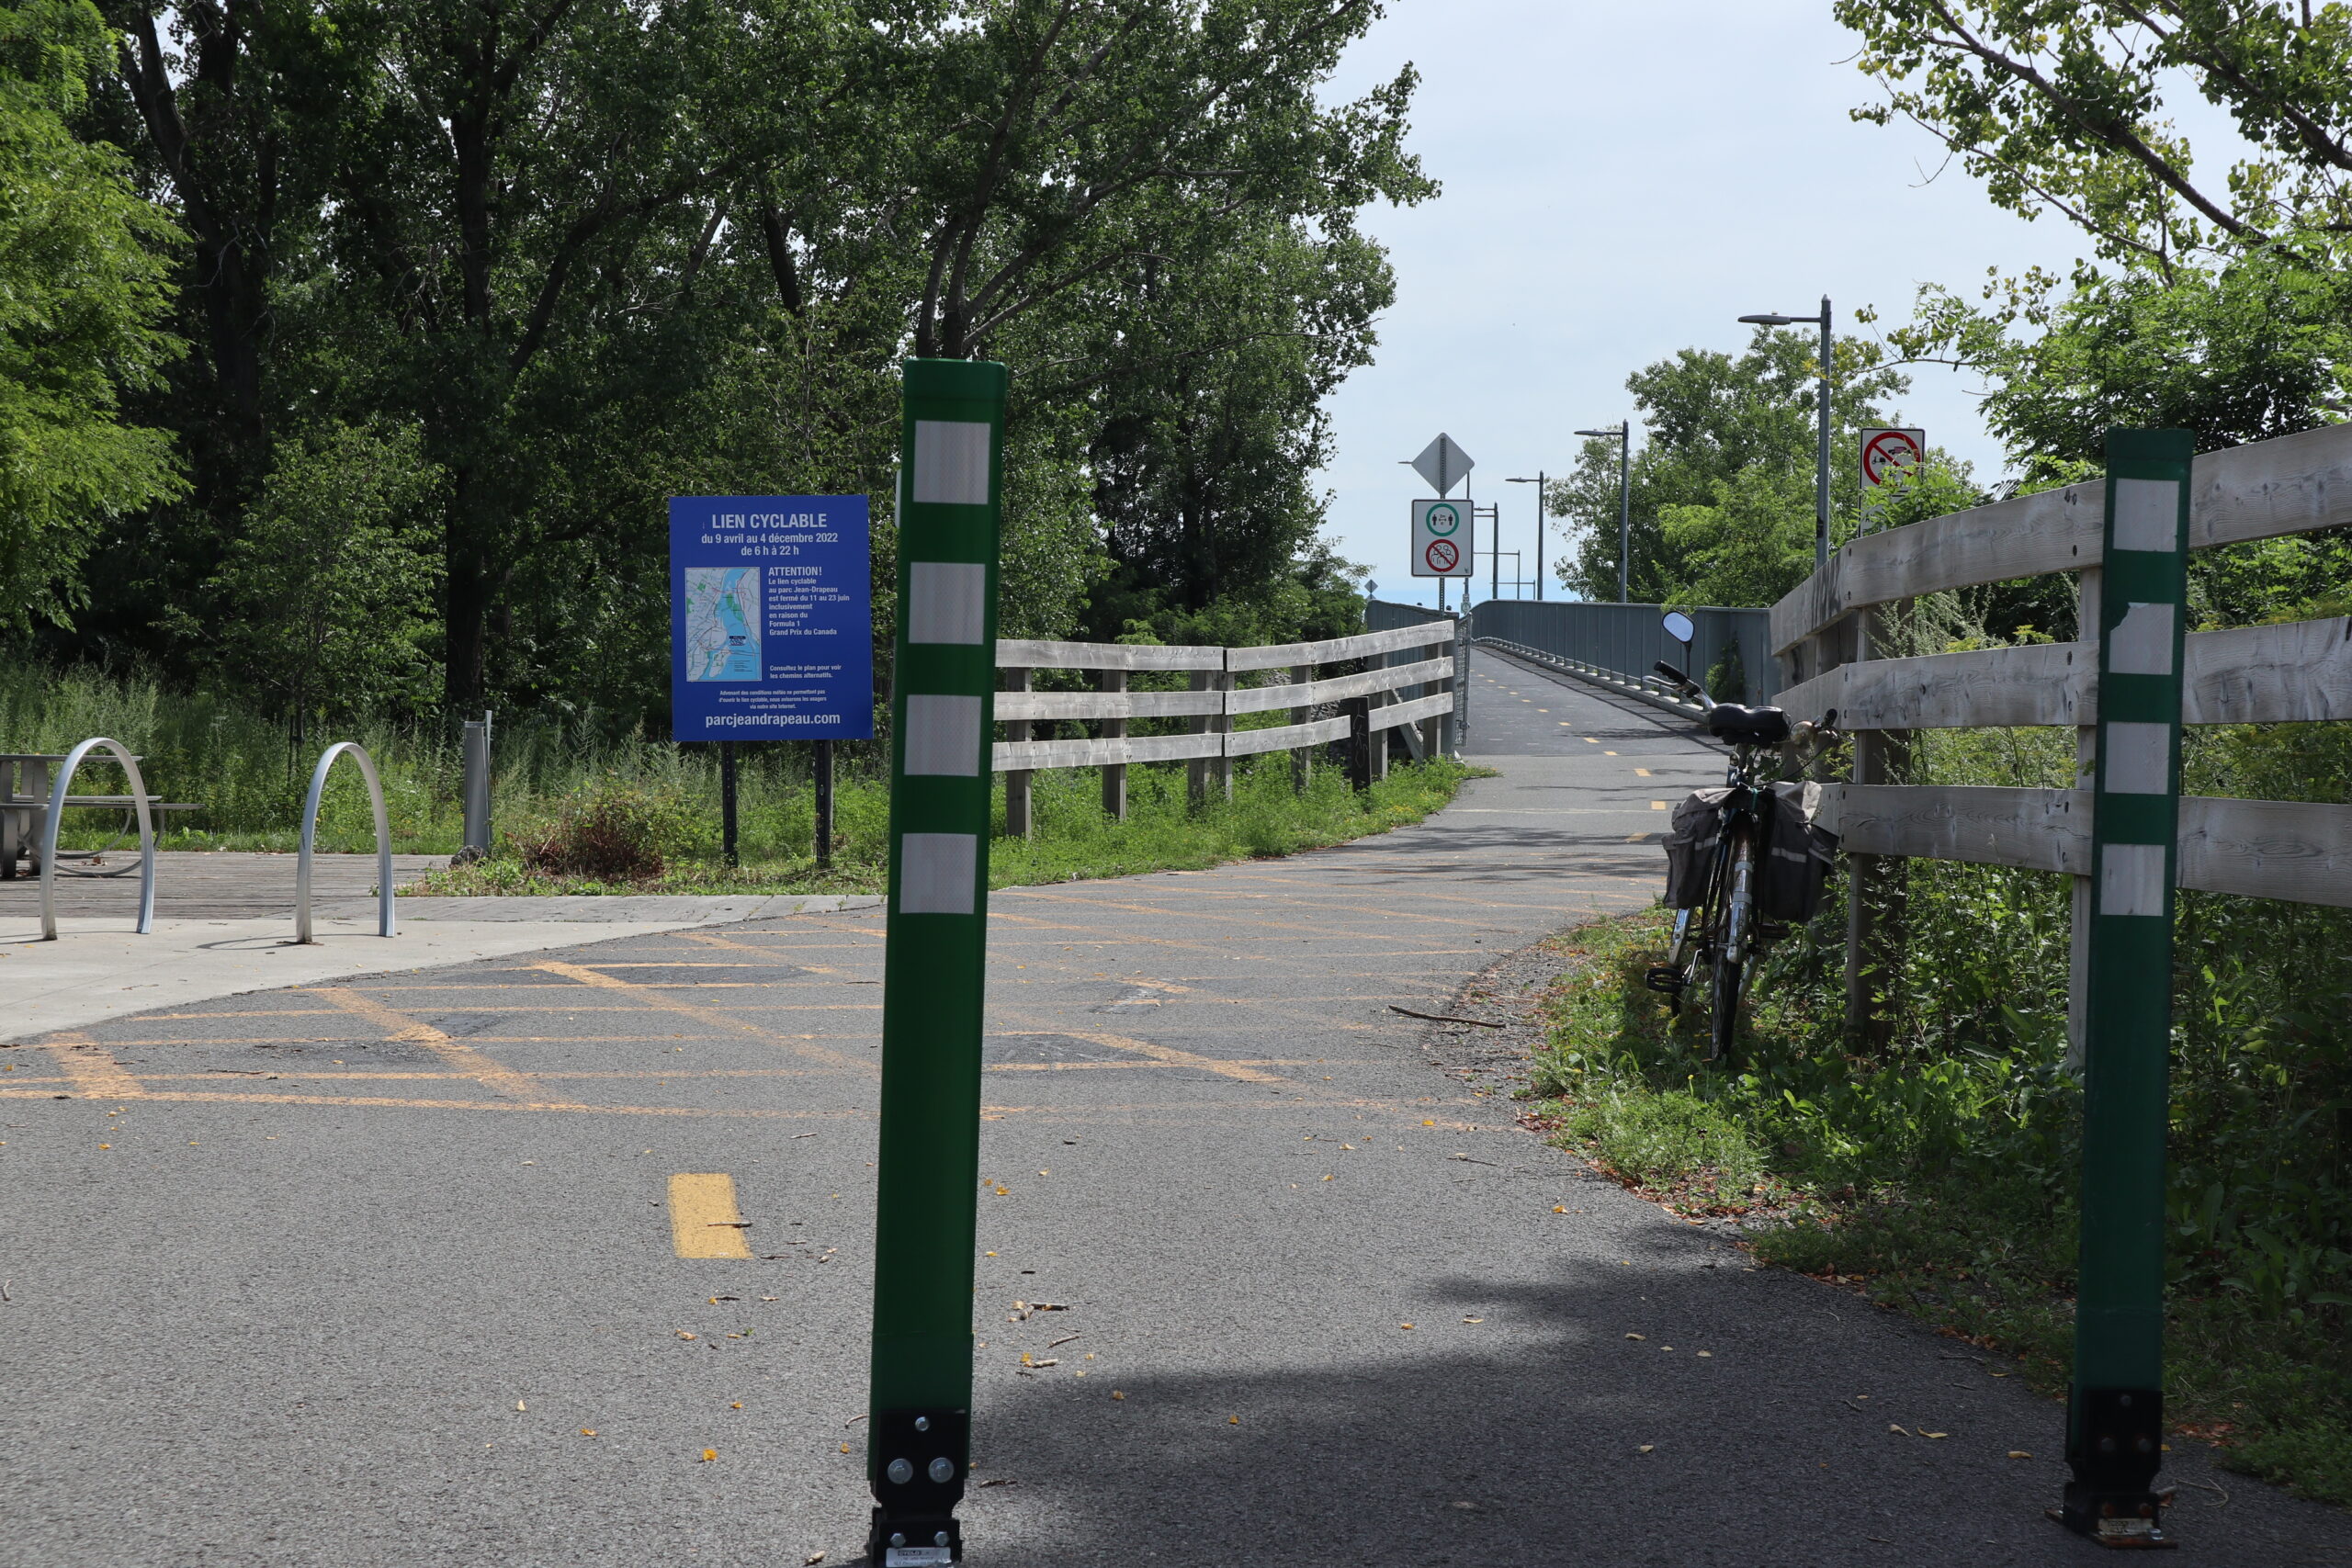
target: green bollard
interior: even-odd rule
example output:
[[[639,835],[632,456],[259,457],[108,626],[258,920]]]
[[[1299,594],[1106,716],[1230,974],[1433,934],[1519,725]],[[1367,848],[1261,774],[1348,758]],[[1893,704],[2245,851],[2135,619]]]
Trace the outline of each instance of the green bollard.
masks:
[[[867,1550],[875,1568],[960,1562],[962,1539],[953,1510],[964,1497],[968,1462],[986,908],[1005,367],[991,363],[914,359],[904,366],[888,920],[867,1467],[876,1506]]]
[[[2086,1047],[2084,1164],[2075,1359],[2068,1414],[2067,1455],[2073,1476],[2052,1517],[2107,1546],[2170,1547],[2160,1516],[2170,1493],[2155,1490],[2163,1443],[2162,1367],[2168,1062],[2189,472],[2195,440],[2188,431],[2112,430],[2108,433],[2107,514],[2098,636],[2098,689]]]

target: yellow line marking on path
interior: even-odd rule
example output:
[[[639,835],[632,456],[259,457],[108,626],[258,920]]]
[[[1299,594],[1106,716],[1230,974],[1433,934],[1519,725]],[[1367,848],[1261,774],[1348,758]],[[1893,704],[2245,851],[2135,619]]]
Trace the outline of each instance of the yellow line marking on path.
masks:
[[[668,1195],[675,1255],[684,1258],[750,1258],[753,1256],[745,1238],[732,1177],[723,1173],[676,1173],[669,1178]]]
[[[553,1102],[526,1103],[512,1101],[420,1098],[160,1090],[141,1089],[134,1096],[147,1100],[198,1103],[275,1104],[511,1112],[560,1112],[605,1115],[737,1119],[871,1119],[868,1111],[775,1109],[721,1109]],[[47,1090],[22,1090],[0,1088],[0,1098],[54,1099]],[[134,1098],[130,1092],[114,1098]]]
[[[1066,924],[990,909],[990,946],[1043,945],[1057,942],[1066,946],[1082,943],[1098,946],[1156,945],[1216,954],[1227,958],[1259,963],[1295,964],[1299,961],[1283,954],[1259,952],[1225,945],[1172,939],[1102,932],[1098,928]],[[993,928],[1000,922],[1032,928],[1040,931],[1080,933],[1078,939],[1040,938],[1026,944],[998,936]]]
[[[1289,1085],[1292,1079],[1238,1062],[1203,1056],[1153,1043],[1118,1035],[1066,1029],[1034,1029],[1019,1031],[997,1031],[1000,1037],[1057,1036],[1080,1040],[1111,1048],[1129,1051],[1164,1065],[1199,1069],[1249,1083]]]
[[[1090,907],[1150,914],[1160,918],[1176,917],[1210,920],[1229,925],[1245,925],[1316,936],[1359,937],[1362,932],[1321,930],[1291,922],[1239,919],[1225,911],[1194,910],[1070,895],[1042,893],[1033,889],[1012,890],[1023,897]],[[1367,908],[1366,913],[1387,913]]]
[[[116,1060],[110,1050],[96,1043],[86,1033],[75,1032],[51,1035],[40,1043],[52,1055],[80,1098],[142,1099],[146,1094],[138,1079]]]
[[[1204,889],[1185,889],[1190,896],[1228,899],[1244,898],[1261,901],[1275,908],[1314,908],[1362,914],[1391,926],[1399,918],[1385,889],[1369,889],[1362,897],[1350,897],[1348,888],[1322,885],[1328,897],[1315,899],[1299,896]],[[1331,930],[1283,921],[1237,921],[1222,910],[1193,910],[1118,904],[1114,907],[1221,922],[1262,925],[1273,930],[1361,940],[1371,933],[1353,930]],[[1493,922],[1454,919],[1420,912],[1408,918],[1422,921],[1486,927]],[[1489,907],[1491,900],[1462,900]],[[1551,906],[1500,906],[1545,909]]]
[[[599,970],[690,967],[730,968],[789,966],[772,962],[759,964],[740,961],[686,959],[668,959],[649,961],[613,961],[582,965]]]
[[[318,991],[339,1008],[387,1029],[390,1041],[423,1044],[464,1076],[473,1077],[490,1090],[526,1101],[537,1100],[539,1091],[529,1077],[483,1053],[356,991],[337,987],[321,987]]]
[[[707,1119],[873,1121],[876,1113],[865,1110],[721,1109],[577,1104],[521,1104],[513,1101],[160,1090],[142,1089],[113,1098],[183,1103],[326,1106],[515,1113],[554,1111],[584,1114]],[[1061,1105],[982,1105],[983,1115],[1032,1114],[1085,1121],[1104,1113],[1146,1111],[1210,1112],[1219,1119],[1237,1110],[1356,1109],[1386,1111],[1426,1117],[1436,1101],[1405,1102],[1385,1099],[1308,1097],[1295,1098]],[[0,1089],[0,1099],[54,1100],[48,1090]],[[1440,1119],[1440,1129],[1476,1130],[1482,1124]],[[1307,1085],[1280,1080],[1304,1091]]]
[[[1657,810],[1663,810],[1668,808],[1668,803],[1661,800],[1654,800],[1649,803],[1650,809]]]
[[[572,979],[583,986],[622,991],[640,997],[648,1007],[662,1010],[778,1043],[804,1056],[865,1074],[878,1073],[878,1066],[827,1049],[805,1043],[718,1009],[707,1008],[576,964],[549,960],[532,967]],[[877,1004],[863,1009],[838,1008],[817,1010],[880,1010]]]
[[[1573,901],[1565,904],[1512,902],[1482,896],[1445,894],[1417,886],[1409,886],[1404,889],[1413,899],[1467,904],[1482,908],[1523,909],[1548,912],[1566,911],[1575,908]],[[1331,885],[1304,878],[1269,875],[1249,875],[1245,874],[1234,879],[1293,884],[1301,886],[1328,887]],[[1381,886],[1366,889],[1367,897],[1389,897],[1391,889]],[[1572,876],[1579,874],[1564,874]]]
[[[1645,777],[1655,776],[1650,769],[1637,767],[1634,771],[1637,776]]]

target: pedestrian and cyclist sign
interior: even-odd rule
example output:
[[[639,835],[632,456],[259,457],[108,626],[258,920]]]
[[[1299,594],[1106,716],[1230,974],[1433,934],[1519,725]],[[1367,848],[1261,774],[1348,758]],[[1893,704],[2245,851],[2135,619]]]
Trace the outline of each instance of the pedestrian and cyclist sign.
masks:
[[[1474,554],[1475,513],[1468,500],[1418,500],[1412,502],[1413,550],[1412,575],[1426,577],[1470,577]]]

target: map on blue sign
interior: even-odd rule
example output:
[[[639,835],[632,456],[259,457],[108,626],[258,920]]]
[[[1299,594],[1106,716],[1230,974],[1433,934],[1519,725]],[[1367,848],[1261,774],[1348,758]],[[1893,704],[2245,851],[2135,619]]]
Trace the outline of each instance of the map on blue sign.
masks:
[[[682,740],[863,739],[874,733],[867,499],[864,496],[674,497],[671,502],[671,541],[673,738]]]
[[[685,569],[684,611],[687,660],[684,679],[689,682],[752,681],[761,680],[758,572],[756,568],[689,568]]]

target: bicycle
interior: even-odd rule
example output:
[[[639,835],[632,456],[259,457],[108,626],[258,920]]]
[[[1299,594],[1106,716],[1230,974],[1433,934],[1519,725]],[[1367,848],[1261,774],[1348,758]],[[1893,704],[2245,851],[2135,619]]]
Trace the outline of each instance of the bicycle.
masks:
[[[1761,918],[1756,909],[1758,854],[1774,852],[1770,827],[1774,811],[1771,782],[1761,775],[1759,752],[1792,743],[1809,751],[1836,742],[1836,709],[1815,721],[1791,722],[1780,707],[1716,703],[1681,670],[1661,660],[1653,668],[1677,689],[1702,703],[1709,734],[1732,745],[1725,794],[1715,808],[1713,848],[1700,901],[1678,909],[1666,962],[1645,973],[1646,987],[1668,995],[1676,1011],[1699,965],[1708,968],[1709,1061],[1726,1061],[1732,1054],[1744,985],[1757,957],[1769,942],[1790,932],[1790,925]]]

